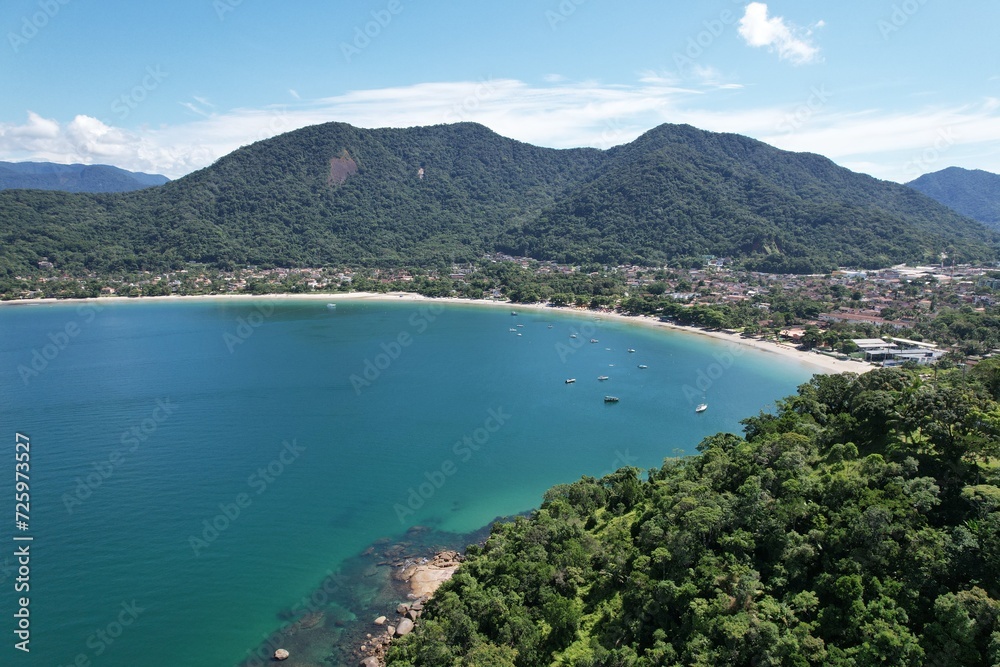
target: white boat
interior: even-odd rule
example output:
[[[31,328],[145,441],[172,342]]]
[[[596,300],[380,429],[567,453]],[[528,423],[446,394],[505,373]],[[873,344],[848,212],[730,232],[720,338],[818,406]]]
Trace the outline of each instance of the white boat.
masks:
[[[565,384],[571,384],[576,382],[576,379],[574,378],[570,378],[565,380]]]
[[[590,339],[590,343],[595,344],[599,342],[599,340],[597,339]]]
[[[330,309],[334,309],[337,307],[335,303],[329,303],[325,305],[327,306],[326,307]]]
[[[627,349],[628,353],[635,353],[636,350],[632,348]]]
[[[609,379],[609,376],[606,376],[602,375],[597,378],[599,382],[600,381],[605,381]]]
[[[522,324],[517,324],[516,326],[519,328],[523,328],[525,326]]]
[[[695,408],[695,412],[697,413],[701,413],[707,410],[708,406],[706,403],[701,403]]]
[[[641,364],[637,366],[639,367],[637,368],[642,369],[647,369],[648,367],[648,366],[644,364]]]
[[[518,330],[515,328],[509,328],[509,332],[515,332]]]
[[[605,396],[604,398],[604,402],[607,403],[615,403],[619,402],[619,398],[615,396]]]
[[[570,338],[574,339],[577,338],[577,334],[572,334],[571,333]]]

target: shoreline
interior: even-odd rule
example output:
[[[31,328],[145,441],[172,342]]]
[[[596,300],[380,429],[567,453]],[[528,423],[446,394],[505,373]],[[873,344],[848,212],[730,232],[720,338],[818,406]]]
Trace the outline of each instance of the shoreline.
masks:
[[[428,297],[412,292],[346,292],[342,293],[280,294],[261,294],[178,295],[135,297],[110,296],[75,299],[32,299],[0,301],[0,306],[34,306],[50,304],[136,303],[149,301],[178,302],[189,300],[212,301],[270,300],[268,299],[336,302],[341,301],[397,301],[446,303],[456,305],[499,307],[546,312],[558,312],[599,318],[609,318],[615,321],[702,336],[772,354],[816,368],[820,374],[837,374],[846,372],[863,373],[873,370],[875,366],[867,362],[843,361],[814,352],[802,351],[786,345],[719,331],[710,331],[691,326],[679,325],[646,315],[633,316],[611,311],[597,311],[586,308],[540,304],[518,304],[506,301],[452,297]]]

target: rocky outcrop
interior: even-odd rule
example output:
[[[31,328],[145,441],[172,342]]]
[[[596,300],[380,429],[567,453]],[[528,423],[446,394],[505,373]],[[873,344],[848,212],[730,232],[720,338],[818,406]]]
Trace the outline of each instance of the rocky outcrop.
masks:
[[[285,649],[280,648],[275,651],[274,656],[275,660],[282,661],[286,660],[290,656],[289,652]]]
[[[377,617],[373,623],[380,628],[376,634],[369,633],[360,648],[359,655],[363,657],[360,663],[361,667],[381,667],[384,663],[384,657],[393,638],[404,636],[413,631],[424,609],[424,604],[442,584],[453,576],[463,559],[462,555],[454,550],[440,551],[430,558],[407,558],[390,563],[395,567],[393,577],[396,581],[407,584],[409,590],[407,597],[409,601],[398,604],[395,610],[396,618],[391,622],[387,615]]]
[[[414,599],[429,598],[443,583],[451,578],[461,563],[462,557],[457,551],[443,551],[436,554],[433,558],[407,564],[397,573],[396,578],[409,583],[411,588],[410,597]]]

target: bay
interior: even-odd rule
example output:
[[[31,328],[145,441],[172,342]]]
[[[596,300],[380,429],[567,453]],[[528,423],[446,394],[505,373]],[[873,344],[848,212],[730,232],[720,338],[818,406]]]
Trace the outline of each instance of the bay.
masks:
[[[343,300],[333,309],[316,300],[264,299],[72,303],[0,307],[0,433],[9,443],[0,491],[13,513],[14,433],[27,434],[31,442],[30,594],[31,652],[26,656],[13,648],[16,570],[12,520],[0,566],[0,599],[6,622],[2,664],[69,665],[83,657],[95,666],[236,665],[247,659],[287,617],[286,612],[379,539],[402,540],[416,527],[428,527],[435,539],[458,539],[492,520],[535,508],[549,486],[631,465],[644,469],[660,465],[664,457],[689,454],[703,437],[721,431],[740,432],[739,420],[771,406],[812,374],[809,367],[719,340],[560,311],[453,305],[430,302]],[[693,406],[705,399],[709,411],[695,415]]]

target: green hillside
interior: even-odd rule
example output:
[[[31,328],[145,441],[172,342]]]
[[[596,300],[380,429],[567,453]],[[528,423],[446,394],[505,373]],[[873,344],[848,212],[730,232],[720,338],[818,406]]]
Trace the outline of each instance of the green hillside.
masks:
[[[1000,444],[1000,363],[990,359],[966,375],[958,371],[923,378],[898,369],[816,377],[780,404],[776,415],[763,414],[744,420],[745,437],[722,433],[703,440],[695,457],[671,460],[644,475],[634,468],[553,488],[533,516],[497,525],[483,547],[470,547],[467,562],[427,605],[417,632],[392,644],[389,667],[444,666],[537,667],[548,665],[639,667],[658,665],[885,665],[974,667],[1000,664]]]
[[[708,254],[746,258],[750,267],[768,271],[808,272],[828,270],[836,266],[878,267],[906,260],[930,260],[949,245],[960,249],[966,260],[984,256],[973,244],[989,236],[980,226],[914,193],[905,187],[849,171],[818,155],[785,152],[740,135],[707,133],[688,126],[663,125],[628,145],[608,151],[609,169],[504,238],[512,251],[536,257],[556,259],[585,258],[600,262],[654,264],[672,257]]]
[[[285,267],[335,265],[374,266],[424,265],[476,258],[485,252],[504,251],[571,262],[654,263],[709,253],[737,257],[753,267],[800,271],[822,270],[839,264],[865,266],[928,259],[951,247],[965,260],[993,257],[996,239],[977,224],[904,187],[849,172],[820,157],[783,152],[744,137],[703,132],[687,126],[661,126],[630,144],[610,150],[540,148],[505,138],[472,123],[401,129],[361,129],[337,122],[305,128],[241,148],[207,168],[157,188],[125,194],[71,194],[21,190],[0,192],[0,277],[30,273],[44,256],[66,273],[163,270],[197,262],[224,268],[248,264]]]
[[[1000,175],[981,170],[971,170],[954,167],[950,167],[943,170],[921,176],[907,185],[964,215],[977,220],[994,230],[1000,231]]]

